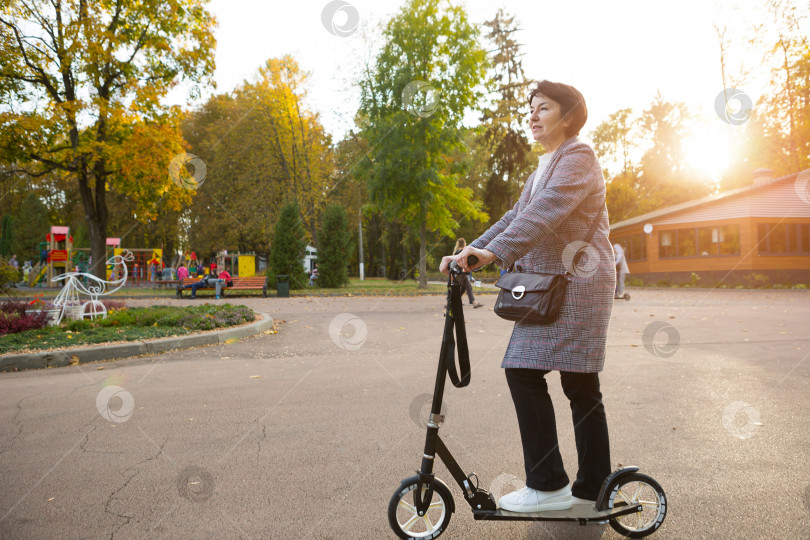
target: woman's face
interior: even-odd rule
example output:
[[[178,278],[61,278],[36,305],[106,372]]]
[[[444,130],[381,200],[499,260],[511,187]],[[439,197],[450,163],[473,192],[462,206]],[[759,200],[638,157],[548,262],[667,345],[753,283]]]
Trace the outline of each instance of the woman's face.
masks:
[[[570,117],[561,122],[560,105],[555,101],[541,94],[537,94],[532,98],[530,108],[530,122],[533,138],[544,146],[548,152],[553,152],[566,139],[565,132],[566,127],[570,124]]]

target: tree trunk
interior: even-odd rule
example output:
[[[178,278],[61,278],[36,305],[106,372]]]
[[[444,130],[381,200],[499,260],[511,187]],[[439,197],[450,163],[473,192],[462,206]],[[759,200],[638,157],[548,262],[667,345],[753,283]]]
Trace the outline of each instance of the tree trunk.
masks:
[[[90,273],[102,280],[106,280],[106,224],[100,223],[98,219],[92,219],[88,216],[87,221],[89,229],[89,240],[92,260],[92,264],[89,270]]]
[[[403,225],[400,228],[402,232],[402,280],[407,279],[409,274],[408,270],[407,251],[407,231]]]
[[[418,288],[427,288],[426,255],[426,221],[424,217],[421,224],[420,239],[419,262],[419,276],[420,274]]]
[[[92,261],[89,272],[100,279],[106,280],[106,230],[107,224],[106,193],[106,181],[97,177],[94,187],[90,187],[88,178],[90,173],[82,165],[79,172],[79,190],[85,212],[85,217],[89,230],[89,239]],[[103,165],[100,166],[103,171]]]

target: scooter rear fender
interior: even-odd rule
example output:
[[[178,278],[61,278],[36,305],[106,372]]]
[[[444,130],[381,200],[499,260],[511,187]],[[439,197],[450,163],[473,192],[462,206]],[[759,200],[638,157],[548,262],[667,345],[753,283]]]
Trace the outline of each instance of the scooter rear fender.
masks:
[[[638,472],[641,468],[634,466],[627,466],[613,472],[606,478],[601,487],[596,503],[596,508],[599,510],[607,510],[608,508],[609,487],[620,477]]]

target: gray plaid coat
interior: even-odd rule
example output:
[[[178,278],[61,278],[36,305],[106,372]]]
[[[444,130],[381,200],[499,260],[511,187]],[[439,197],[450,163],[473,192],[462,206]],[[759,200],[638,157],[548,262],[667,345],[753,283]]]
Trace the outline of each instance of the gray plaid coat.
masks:
[[[605,206],[605,183],[600,165],[592,148],[574,136],[564,141],[542,175],[536,192],[531,196],[535,172],[530,176],[517,203],[494,226],[469,245],[488,250],[495,254],[501,267],[508,268],[515,264],[516,271],[560,273],[569,270],[574,276],[567,289],[565,301],[559,319],[551,325],[516,323],[502,363],[503,368],[527,368],[579,372],[598,372],[603,369],[608,325],[612,308],[616,281],[613,249],[608,239],[609,223],[606,207],[586,252],[573,269],[573,255],[581,245],[571,244],[585,238],[600,209]]]

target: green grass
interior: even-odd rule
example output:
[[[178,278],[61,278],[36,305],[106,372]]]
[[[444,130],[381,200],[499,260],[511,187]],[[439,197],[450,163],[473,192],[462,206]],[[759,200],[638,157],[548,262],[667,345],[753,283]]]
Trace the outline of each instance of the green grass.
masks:
[[[359,296],[416,296],[426,294],[442,294],[446,292],[446,286],[442,284],[429,284],[426,289],[419,289],[417,280],[411,279],[396,281],[383,278],[366,278],[363,282],[357,277],[352,277],[348,286],[337,288],[307,287],[303,289],[291,289],[290,296],[344,296],[348,295]],[[129,287],[125,287],[113,294],[108,298],[125,297],[142,297],[146,298],[157,297],[174,298],[176,294],[175,288],[166,289]],[[31,297],[41,293],[45,299],[55,297],[59,291],[55,289],[38,289],[34,292],[25,292],[13,289],[7,293],[11,296]],[[261,297],[261,291],[253,290],[231,291],[225,290],[225,298],[242,297]],[[212,289],[199,289],[197,293],[198,297],[214,297],[216,291]],[[273,287],[268,287],[268,297],[276,297],[276,289]],[[432,276],[428,277],[431,281],[446,280],[445,276]],[[183,298],[190,298],[190,289],[183,292]],[[476,290],[475,294],[489,292],[484,290]]]
[[[112,311],[106,319],[70,321],[64,322],[60,325],[0,336],[0,354],[29,350],[43,350],[116,341],[131,341],[189,334],[198,331],[237,325],[254,321],[254,312],[245,306],[226,304],[202,304],[202,305],[182,307],[172,306],[155,306],[140,308],[130,308]]]
[[[326,288],[310,287],[290,291],[291,296],[306,296],[310,295],[327,296],[344,296],[349,294],[359,296],[412,296],[424,294],[438,294],[446,292],[446,285],[434,284],[429,284],[426,289],[419,289],[417,280],[411,280],[395,281],[384,278],[366,278],[363,282],[358,278],[350,278],[350,284],[341,288]]]

